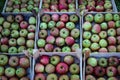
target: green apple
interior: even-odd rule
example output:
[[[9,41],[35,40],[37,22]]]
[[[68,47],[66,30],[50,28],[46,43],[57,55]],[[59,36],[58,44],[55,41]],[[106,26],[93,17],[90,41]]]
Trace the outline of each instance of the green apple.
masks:
[[[17,13],[21,11],[18,9],[13,9],[13,12]]]
[[[77,15],[73,14],[71,15],[70,16],[70,21],[75,23],[78,22],[79,19]]]
[[[116,36],[116,30],[113,28],[110,28],[110,30],[109,28],[107,32],[108,36]]]
[[[8,56],[4,55],[0,55],[0,66],[4,66],[3,67],[8,64]]]
[[[44,39],[38,39],[37,44],[39,48],[40,46],[40,48],[44,47],[46,43]]]
[[[107,13],[106,15],[105,13],[105,21],[108,21],[106,22],[111,21],[113,20],[113,15],[111,13]]]
[[[107,9],[111,9],[112,7],[112,6],[111,2],[107,2],[104,4],[104,8]]]
[[[67,22],[66,24],[66,28],[69,30],[71,30],[75,28],[75,24],[72,22]]]
[[[65,38],[69,36],[69,30],[65,28],[62,28],[60,31],[60,37]]]
[[[12,30],[11,33],[11,37],[14,38],[18,38],[19,36],[19,32],[16,30]]]
[[[102,39],[107,37],[107,32],[105,31],[101,31],[99,34],[100,38],[102,38]]]
[[[11,29],[16,30],[20,29],[19,28],[19,24],[15,22],[14,21],[11,25]]]
[[[70,47],[66,46],[65,45],[62,49],[62,52],[71,52],[71,51]]]
[[[20,78],[26,75],[26,70],[23,68],[18,68],[16,71],[16,75]]]
[[[90,47],[92,51],[95,51],[99,49],[100,47],[101,46],[97,43],[92,43]]]
[[[57,65],[60,61],[60,56],[56,55],[52,56],[50,58],[50,63],[54,65]]]
[[[100,13],[97,13],[96,15],[95,13],[94,20],[96,23],[100,23],[104,22],[104,15]]]
[[[83,47],[87,48],[90,47],[91,43],[91,41],[87,39],[85,39],[85,41],[84,39],[82,43]]]
[[[5,75],[9,77],[11,77],[15,76],[15,69],[11,67],[9,67],[5,69]]]
[[[0,48],[1,52],[7,52],[8,50],[8,46],[6,45],[1,45],[1,50]]]
[[[15,54],[13,53],[17,53],[17,48],[15,47],[11,47],[8,49],[8,53]]]
[[[32,17],[29,18],[29,24],[33,25],[36,24],[36,18],[32,16]]]
[[[24,37],[20,37],[17,39],[17,43],[20,47],[21,46],[25,45],[25,38]]]
[[[28,11],[32,11],[34,7],[33,5],[28,5],[27,8]]]
[[[85,17],[85,21],[92,22],[94,19],[93,15],[91,14],[87,14]]]
[[[107,59],[105,58],[100,58],[98,61],[99,66],[103,67],[107,67],[108,63],[107,64]]]
[[[78,75],[74,74],[70,76],[70,80],[80,80],[80,76]]]
[[[91,32],[87,31],[84,31],[83,36],[84,39],[90,39],[92,35]]]
[[[114,14],[113,17],[114,21],[118,21],[120,18],[119,14]]]
[[[3,29],[2,31],[2,35],[5,36],[9,36],[10,34],[10,30],[8,29]]]
[[[93,34],[91,38],[91,41],[94,42],[99,42],[100,38],[97,34]]]
[[[90,48],[83,48],[82,53],[84,54],[86,51],[91,52]]]
[[[6,21],[4,21],[3,24],[3,28],[5,29],[9,29],[11,25],[12,24]]]
[[[47,23],[43,22],[41,23],[40,24],[40,29],[47,29]]]
[[[29,48],[27,49],[30,55],[33,55],[33,49],[31,48]]]
[[[99,45],[103,48],[107,47],[108,44],[106,40],[104,39],[102,39],[99,41]]]
[[[101,29],[106,30],[107,30],[108,26],[106,22],[104,22],[100,24],[101,28]]]
[[[5,20],[4,17],[0,17],[0,25],[2,25]]]
[[[87,31],[91,30],[92,26],[93,25],[89,22],[85,22],[83,25],[83,29]]]
[[[120,26],[120,21],[116,21],[115,24],[118,29]]]
[[[0,76],[3,76],[4,75],[4,71],[5,71],[4,67],[0,66]]]
[[[93,57],[89,57],[87,60],[87,64],[93,67],[97,66],[97,59]]]
[[[56,23],[55,21],[49,21],[48,24],[48,28],[50,29],[55,27]]]
[[[72,29],[70,34],[71,34],[72,37],[76,39],[77,38],[79,38],[80,32],[80,30],[75,28],[76,29]]]
[[[5,11],[8,12],[12,12],[13,8],[14,7],[6,7]]]
[[[21,8],[21,12],[27,12],[27,9],[25,8]]]
[[[27,40],[26,45],[28,48],[34,48],[34,40]]]
[[[71,74],[78,74],[80,71],[79,65],[75,63],[73,63],[72,65],[71,63],[69,70]]]
[[[28,33],[27,29],[21,29],[20,32],[20,36],[23,37],[27,37]]]
[[[21,46],[18,48],[18,52],[24,52],[22,51],[27,49],[26,48],[25,46]]]

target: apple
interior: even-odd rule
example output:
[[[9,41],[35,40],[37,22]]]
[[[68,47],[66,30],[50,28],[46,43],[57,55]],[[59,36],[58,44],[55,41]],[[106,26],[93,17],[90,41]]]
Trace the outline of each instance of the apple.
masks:
[[[115,77],[109,77],[108,80],[119,80]]]
[[[33,79],[38,80],[46,80],[46,78],[44,74],[40,73],[34,76],[36,77]]]
[[[57,14],[53,14],[51,17],[53,21],[57,21],[55,22],[59,21],[59,15]]]
[[[89,4],[85,7],[89,10],[87,11],[94,11],[95,10],[95,6],[90,4]]]
[[[51,35],[56,37],[59,36],[59,29],[57,28],[52,28],[50,31],[50,33]]]
[[[50,37],[49,35],[46,39],[46,42],[50,44],[54,44],[55,40],[55,37],[50,35]]]
[[[117,69],[115,67],[111,66],[109,67],[107,67],[106,72],[106,73],[108,77],[112,77],[116,75],[117,73]]]
[[[45,67],[43,67],[45,66],[39,63],[38,62],[35,66],[35,71],[36,73],[40,73],[44,72]]]
[[[22,46],[18,47],[18,52],[22,52],[27,49],[26,48],[25,46]]]
[[[84,30],[87,31],[91,30],[92,26],[93,25],[89,22],[84,22],[83,27]]]
[[[38,39],[37,44],[39,48],[40,46],[40,48],[44,47],[46,43],[44,39]]]
[[[74,23],[78,22],[79,19],[77,15],[74,14],[70,15],[70,16],[69,20],[70,18],[70,22],[74,22]]]
[[[28,31],[25,29],[21,29],[20,32],[20,36],[22,37],[26,37],[28,35]]]
[[[11,25],[9,22],[5,21],[3,23],[3,28],[5,29],[9,29]]]
[[[54,47],[53,44],[46,44],[45,46],[45,50],[48,52],[52,52]]]
[[[101,28],[99,24],[95,24],[92,29],[92,33],[100,33],[101,32]]]
[[[18,38],[20,34],[17,30],[12,30],[11,33],[11,37],[14,38]]]
[[[5,70],[4,67],[0,66],[0,76],[4,75]]]
[[[66,43],[65,42],[64,38],[59,37],[57,38],[56,39],[56,45],[58,46],[62,46]]]
[[[31,32],[29,34],[28,32],[27,38],[30,40],[34,40],[35,36],[35,33]]]
[[[67,45],[73,45],[75,42],[74,38],[69,36],[65,38],[65,41]]]
[[[104,39],[105,38],[107,37],[107,32],[105,31],[101,31],[99,34],[100,38]]]
[[[113,14],[113,19],[114,21],[118,21],[120,18],[119,14]]]
[[[74,74],[70,76],[70,79],[73,80],[80,80],[80,76],[75,74]]]
[[[10,34],[10,30],[8,29],[3,29],[2,31],[2,35],[8,37]]]
[[[9,58],[9,65],[13,67],[14,67],[18,66],[19,62],[19,58],[15,56],[13,56]]]
[[[16,73],[16,75],[20,78],[26,75],[26,70],[23,68],[17,68]]]
[[[109,21],[108,24],[109,29],[110,28],[114,28],[115,26],[115,22],[113,21]]]
[[[24,21],[23,20],[20,24],[20,28],[25,29],[28,27],[28,22]]]
[[[8,80],[6,76],[1,76],[1,79],[4,80]]]
[[[8,47],[9,49],[8,45],[1,45],[1,49],[0,47],[1,52],[8,52]]]
[[[106,22],[102,22],[100,25],[102,30],[107,30],[108,26]]]
[[[120,26],[120,21],[116,21],[115,24],[115,25],[118,29]]]
[[[8,80],[18,80],[18,78],[16,77],[12,77]]]
[[[86,75],[85,80],[96,80],[96,78],[92,75]]]
[[[117,36],[117,44],[120,44],[120,36]]]
[[[97,77],[100,77],[105,75],[105,68],[98,66],[96,68],[95,66],[95,71],[94,72]]]
[[[101,47],[102,48],[108,47],[107,46],[108,44],[106,40],[105,39],[101,39],[99,42],[99,44]]]
[[[44,14],[41,19],[43,20],[41,21],[46,23],[50,21],[51,19],[50,15],[48,14]]]
[[[111,57],[108,59],[109,65],[110,66],[118,66],[119,65],[119,61],[118,57]]]
[[[55,47],[53,51],[54,52],[61,52],[61,48],[59,47]]]
[[[105,9],[111,9],[112,8],[112,4],[110,3],[105,3],[104,6]]]
[[[60,56],[54,55],[55,56],[51,56],[50,61],[51,64],[56,65],[60,62]]]
[[[83,47],[87,48],[90,47],[91,43],[91,41],[87,39],[86,39],[84,40],[83,40],[82,44],[83,42],[82,46],[83,44]]]
[[[116,52],[116,47],[114,45],[110,45],[109,47],[108,45],[108,51],[111,52]]]
[[[59,78],[59,80],[69,80],[69,79],[68,75],[61,75]]]
[[[103,12],[104,11],[104,7],[101,5],[97,5],[96,7],[96,11],[99,12]]]
[[[43,38],[43,39],[47,37],[48,32],[45,30],[40,30],[39,34],[38,32],[39,38]]]
[[[1,38],[1,42],[0,40],[1,44],[8,44],[9,41],[7,37],[5,37]]]
[[[56,23],[56,27],[60,29],[64,28],[65,27],[65,23],[61,21],[59,21]]]
[[[65,38],[69,36],[69,32],[68,29],[64,28],[63,27],[60,31],[60,37]]]
[[[74,57],[70,55],[68,55],[64,57],[64,62],[68,64],[69,65],[71,65],[74,61]]]
[[[67,22],[66,24],[66,28],[69,30],[71,30],[75,28],[75,24],[72,22]]]
[[[29,25],[27,29],[29,32],[35,32],[36,28],[36,26],[34,25]]]
[[[43,22],[41,22],[40,25],[40,29],[47,29],[48,25],[47,27],[47,23]]]
[[[54,73],[47,75],[46,80],[58,80],[58,78],[56,74]]]
[[[93,34],[91,37],[91,41],[94,42],[99,42],[100,38],[97,34]]]
[[[45,68],[45,71],[50,74],[50,73],[54,73],[55,71],[55,66],[51,64],[47,64]]]
[[[107,64],[107,59],[105,58],[100,58],[98,61],[99,66],[103,67],[107,67],[108,63]]]
[[[98,43],[92,43],[90,47],[92,51],[94,51],[99,50],[100,46]]]
[[[30,25],[32,25],[36,24],[36,18],[32,16],[31,16],[28,21]]]
[[[83,34],[83,38],[86,39],[90,39],[92,35],[91,32],[88,31],[84,31]]]
[[[22,15],[18,14],[15,16],[15,21],[19,23],[22,21],[24,20],[22,19],[24,19]]]
[[[97,59],[93,57],[89,57],[87,60],[87,64],[93,67],[97,66]]]
[[[69,18],[70,17],[66,14],[62,14],[60,17],[60,21],[64,22],[68,22]],[[62,5],[61,3],[60,5]]]
[[[109,28],[107,32],[108,36],[116,36],[116,30],[113,28],[110,28],[110,30]]]
[[[48,28],[50,29],[55,27],[56,23],[55,21],[49,21],[48,24]]]
[[[70,73],[74,74],[78,74],[80,71],[79,65],[75,63],[73,64],[71,64],[69,69]]]
[[[16,47],[11,47],[8,49],[8,53],[16,54],[18,52]]]
[[[72,52],[76,52],[76,50],[80,48],[79,44],[75,43],[74,43],[71,48],[72,50]]]
[[[0,18],[1,22],[0,20],[0,25],[2,25],[5,20],[4,17],[1,16]]]
[[[108,41],[109,45],[115,45],[116,43],[116,38],[111,36],[112,37],[108,37]]]
[[[23,37],[19,37],[17,40],[17,44],[21,46],[25,45],[25,38]]]
[[[23,77],[19,80],[29,80],[29,78],[27,77]]]
[[[97,13],[96,15],[95,13],[94,20],[96,23],[100,23],[104,22],[104,15],[100,13]]]
[[[110,22],[108,21],[112,21],[113,17],[111,13],[107,13],[106,15],[105,13],[105,21]]]
[[[88,13],[85,17],[85,21],[92,22],[94,19],[93,15],[89,14]]]
[[[120,34],[120,28],[116,28],[118,29],[116,30],[118,37]]]
[[[56,68],[56,72],[60,74],[64,74],[68,72],[68,65],[66,63],[62,62],[58,63],[60,64],[57,64]]]
[[[44,55],[40,57],[40,63],[44,64],[42,65],[47,65],[49,62],[49,56],[45,55]]]
[[[38,48],[39,52],[45,52],[44,48],[39,48],[39,50]]]
[[[30,66],[30,62],[28,58],[26,57],[21,57],[19,61],[19,65],[24,68],[28,68]]]
[[[88,65],[86,65],[85,72],[87,75],[90,74],[92,74],[94,70],[94,68],[92,66]]]
[[[62,52],[71,52],[71,48],[67,46],[65,46],[62,48]]]
[[[11,77],[15,76],[15,69],[11,67],[9,67],[5,69],[5,75],[10,78]]]
[[[26,45],[28,48],[34,48],[34,40],[27,40]]]
[[[8,56],[4,55],[0,55],[0,66],[5,66],[8,62]]]

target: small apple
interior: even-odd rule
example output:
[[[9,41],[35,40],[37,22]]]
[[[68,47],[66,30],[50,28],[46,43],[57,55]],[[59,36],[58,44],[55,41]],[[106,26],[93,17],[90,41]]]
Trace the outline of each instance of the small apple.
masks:
[[[44,47],[46,43],[44,39],[38,39],[37,44],[39,48],[40,46],[40,48]]]
[[[45,66],[39,63],[38,62],[35,66],[35,71],[36,73],[40,73],[44,72],[45,67],[43,67]]]
[[[87,60],[87,64],[93,67],[97,66],[97,59],[93,57],[89,57]]]
[[[47,37],[48,32],[45,30],[40,30],[39,34],[38,32],[39,38],[43,38],[43,39]]]

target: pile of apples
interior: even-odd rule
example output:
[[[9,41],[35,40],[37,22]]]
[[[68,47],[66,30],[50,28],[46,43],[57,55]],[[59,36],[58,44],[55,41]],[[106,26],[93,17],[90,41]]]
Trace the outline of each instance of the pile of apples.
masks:
[[[37,59],[35,66],[35,75],[34,80],[80,80],[80,77],[79,72],[80,74],[79,60],[73,56],[69,55],[67,55],[64,57],[56,55],[51,56],[45,55],[41,55],[39,59]]]
[[[5,12],[32,12],[33,9],[37,11],[35,12],[39,12],[39,8],[40,0],[8,0],[5,10]]]
[[[0,55],[0,79],[5,80],[9,80],[7,79],[12,80],[30,80],[30,78],[28,76],[29,73],[27,72],[30,66],[30,62],[28,58],[24,56],[19,57],[15,56]]]
[[[91,14],[93,13],[88,13],[88,14],[84,16],[84,22],[82,26],[83,30],[83,40],[82,44],[83,48],[83,53],[87,50],[91,52],[120,52],[120,16],[119,14],[105,13],[106,14],[99,13]]]
[[[43,16],[42,14],[41,21],[39,28],[40,30],[38,34],[39,38],[37,41],[37,45],[40,52],[69,52],[73,51],[72,52],[76,51],[76,49],[79,49],[79,38],[80,34],[79,27],[76,26],[79,20],[78,16],[74,14],[70,15],[66,14],[58,15],[60,14],[54,14],[52,15],[48,14],[44,14]]]
[[[28,50],[30,53],[34,47],[35,29],[36,31],[36,17],[32,16],[33,15],[29,16],[20,14],[15,15],[7,14],[9,15],[2,14],[2,16],[0,16],[0,52],[7,53],[18,53],[23,51],[24,50]],[[28,16],[27,17],[27,18],[24,17]]]
[[[111,0],[81,0],[83,1],[79,0],[79,5],[80,3],[79,7],[81,11],[88,10],[90,13],[90,11],[99,12],[112,12],[113,11],[112,4]]]
[[[98,59],[94,57],[89,57],[87,60],[85,70],[85,75],[86,73],[85,77],[86,79],[84,80],[119,80],[120,70],[120,61],[118,57],[117,56],[113,56],[108,58],[102,57]]]
[[[43,11],[46,12],[75,12],[76,7],[75,3],[76,5],[76,0],[43,0],[42,7]]]

